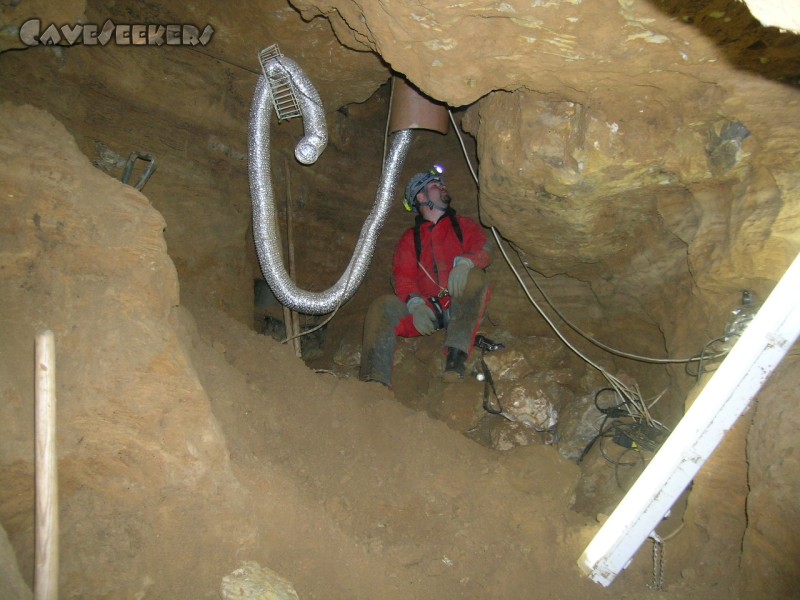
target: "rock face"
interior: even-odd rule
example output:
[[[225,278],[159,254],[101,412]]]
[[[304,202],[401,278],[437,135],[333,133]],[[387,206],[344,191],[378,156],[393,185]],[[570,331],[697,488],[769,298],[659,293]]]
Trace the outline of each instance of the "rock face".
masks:
[[[205,392],[192,373],[174,328],[172,310],[179,302],[176,270],[165,252],[162,217],[139,192],[104,175],[81,154],[61,124],[38,109],[1,104],[0,111],[3,202],[1,244],[3,347],[0,412],[2,416],[3,518],[19,547],[33,537],[33,420],[31,353],[31,337],[37,330],[52,329],[56,340],[57,435],[62,532],[81,532],[61,538],[61,594],[83,596],[112,584],[121,588],[141,586],[139,577],[169,564],[168,556],[179,551],[180,540],[162,538],[162,550],[150,551],[152,532],[183,519],[179,514],[215,495],[233,502],[227,491],[235,488],[223,437],[211,414]],[[97,536],[125,542],[108,548],[110,571],[101,577],[84,563]],[[34,557],[27,553],[19,558],[23,573],[30,573]],[[161,508],[143,512],[133,521],[126,516],[149,505]]]
[[[221,597],[225,600],[298,600],[298,596],[291,583],[269,569],[261,566],[254,562],[245,562],[244,564],[223,579],[221,587]]]
[[[307,18],[325,15],[341,41],[354,49],[377,51],[394,70],[405,75],[430,96],[454,106],[468,105],[496,90],[529,89],[584,103],[591,98],[614,97],[624,104],[633,103],[648,91],[658,91],[677,100],[683,97],[685,84],[737,79],[729,64],[773,78],[792,77],[791,42],[777,30],[765,30],[743,4],[716,0],[700,8],[669,1],[653,3],[606,0],[602,2],[541,3],[480,1],[446,8],[435,2],[395,1],[388,5],[342,0],[315,1],[296,0],[292,3]]]
[[[37,1],[22,3],[10,3],[0,8],[0,17],[2,24],[0,28],[0,52],[12,49],[26,48],[26,44],[21,40],[20,31],[29,20],[36,19],[43,23],[45,28],[53,22],[59,27],[64,24],[73,24],[81,19],[86,9],[86,0],[66,0],[57,3]]]

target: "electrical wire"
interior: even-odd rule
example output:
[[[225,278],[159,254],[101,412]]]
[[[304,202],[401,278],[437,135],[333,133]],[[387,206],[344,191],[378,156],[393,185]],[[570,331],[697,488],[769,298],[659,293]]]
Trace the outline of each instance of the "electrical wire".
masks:
[[[448,114],[451,122],[453,126],[462,149],[462,151],[465,157],[467,165],[476,184],[479,188],[478,179],[476,173],[468,157],[468,153],[464,143],[458,126],[456,123],[451,111],[448,108]]]
[[[528,273],[530,279],[541,295],[562,321],[585,339],[596,346],[610,353],[626,358],[643,362],[658,364],[684,363],[701,362],[704,360],[702,354],[694,356],[690,358],[660,358],[648,357],[631,353],[616,349],[603,343],[589,335],[565,316],[550,299],[546,293],[533,276],[531,267],[527,265],[520,255],[519,249],[513,243],[509,243],[515,251],[521,263]],[[716,358],[722,356],[728,353],[719,353],[709,358]]]
[[[517,270],[510,261],[496,228],[492,227],[491,229],[500,250],[529,300],[534,307],[564,344],[583,360],[602,374],[613,388],[626,400],[637,405],[641,411],[649,425],[667,428],[651,418],[647,404],[644,402],[637,384],[632,389],[604,368],[588,357],[570,342],[561,332],[552,320],[545,312],[532,296],[522,280]]]
[[[708,363],[726,355],[730,349],[726,349],[707,356],[706,353],[709,348],[715,344],[722,342],[730,345],[729,337],[724,335],[713,339],[706,343],[699,354],[699,360],[696,371],[691,371],[689,364],[686,364],[685,371],[688,375],[699,379],[703,373],[709,372]]]
[[[576,462],[580,463],[596,443],[603,459],[614,465],[614,476],[619,489],[626,489],[620,478],[620,468],[635,467],[640,464],[644,468],[651,459],[646,454],[656,451],[665,430],[647,425],[635,404],[624,399],[617,403],[607,406],[601,406],[598,399],[605,392],[617,392],[611,387],[598,390],[594,396],[594,405],[603,416],[598,432],[586,446]],[[610,454],[606,445],[609,438],[624,450],[616,457]],[[630,461],[625,459],[631,452],[635,452],[636,460]]]

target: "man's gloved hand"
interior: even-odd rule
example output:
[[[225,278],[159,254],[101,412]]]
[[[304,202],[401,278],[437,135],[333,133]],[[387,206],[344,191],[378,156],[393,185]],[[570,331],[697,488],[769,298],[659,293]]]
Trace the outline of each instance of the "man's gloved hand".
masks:
[[[475,265],[471,259],[464,257],[456,257],[454,260],[454,267],[449,276],[448,281],[448,290],[451,296],[455,297],[459,297],[463,292],[467,282],[469,272]]]
[[[436,318],[433,311],[425,302],[423,298],[419,297],[415,297],[408,300],[407,305],[408,310],[413,316],[413,323],[418,332],[423,335],[431,335],[436,329]]]

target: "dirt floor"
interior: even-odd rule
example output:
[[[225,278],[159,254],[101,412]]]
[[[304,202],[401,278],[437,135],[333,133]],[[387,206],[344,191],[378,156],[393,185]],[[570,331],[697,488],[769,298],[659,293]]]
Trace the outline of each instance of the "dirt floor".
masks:
[[[535,444],[504,452],[488,449],[423,411],[406,408],[391,391],[378,384],[369,384],[306,368],[284,347],[255,335],[218,313],[198,315],[199,331],[191,335],[191,358],[230,446],[233,469],[257,497],[274,499],[263,486],[275,469],[292,482],[280,491],[280,502],[268,502],[254,511],[269,514],[272,543],[260,539],[246,556],[283,573],[298,571],[297,558],[315,572],[292,577],[301,598],[489,598],[580,598],[664,596],[647,590],[653,573],[648,548],[610,591],[580,576],[576,562],[598,523],[572,510],[579,468],[561,457],[551,445]],[[454,385],[445,397],[451,399],[449,420],[479,418],[481,396],[472,381]],[[290,559],[275,547],[275,540],[285,540]],[[413,384],[402,380],[395,383],[401,389]],[[332,579],[344,587],[333,592]]]

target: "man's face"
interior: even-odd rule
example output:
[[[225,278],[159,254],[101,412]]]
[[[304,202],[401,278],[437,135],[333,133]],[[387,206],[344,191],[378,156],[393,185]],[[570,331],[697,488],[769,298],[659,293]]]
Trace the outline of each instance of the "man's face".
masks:
[[[441,207],[445,207],[449,205],[451,201],[451,198],[447,189],[443,182],[436,180],[432,180],[426,184],[424,191],[426,198],[437,206]]]

